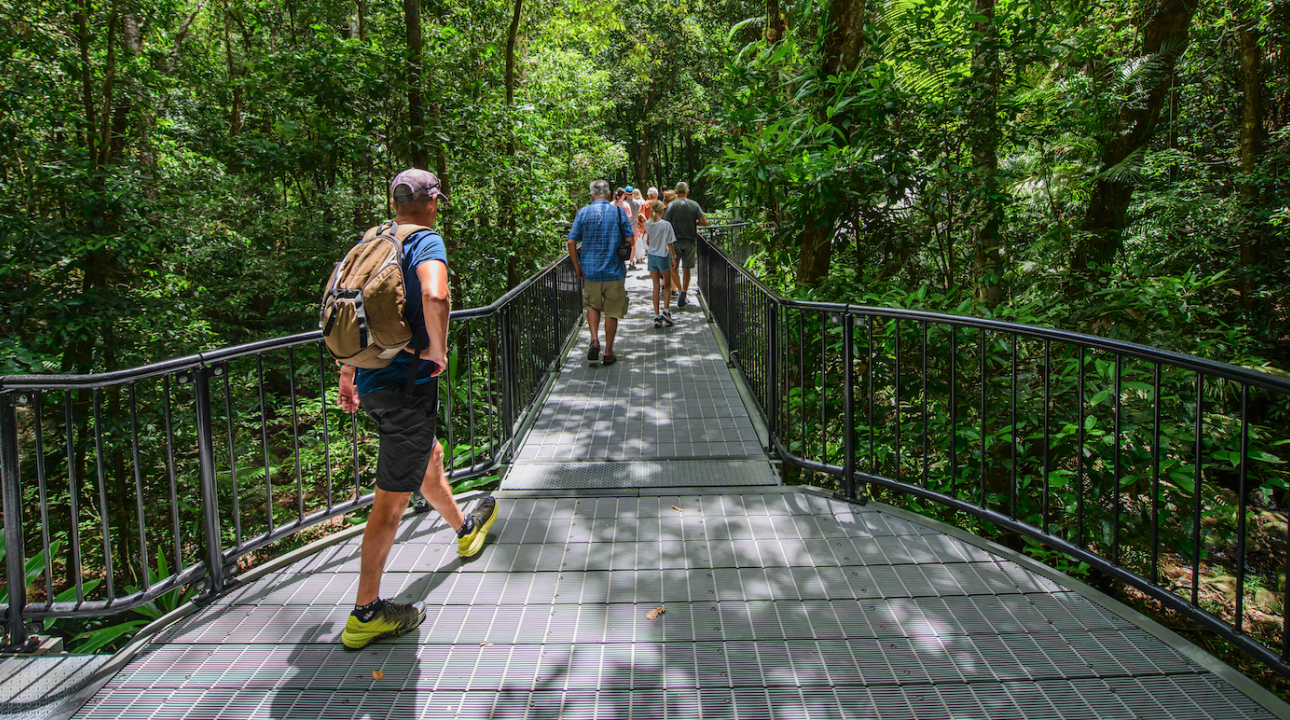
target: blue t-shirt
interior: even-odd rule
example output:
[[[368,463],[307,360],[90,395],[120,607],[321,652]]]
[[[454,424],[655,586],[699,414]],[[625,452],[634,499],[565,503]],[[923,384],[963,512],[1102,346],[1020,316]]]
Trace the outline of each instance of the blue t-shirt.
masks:
[[[417,270],[423,264],[436,260],[447,266],[447,256],[443,237],[432,231],[418,231],[404,240],[403,269],[406,299],[404,313],[413,329],[412,345],[422,348],[428,347],[429,340],[422,308],[422,289]],[[416,385],[426,384],[434,380],[435,363],[421,359],[409,352],[400,352],[391,364],[383,368],[375,369],[358,368],[356,381],[357,393],[361,396],[377,390],[398,385],[406,385],[412,361],[419,360]]]
[[[596,199],[591,204],[580,209],[566,238],[580,243],[579,260],[586,282],[602,282],[620,280],[626,277],[624,261],[618,259],[617,250],[625,238],[634,238],[634,230],[626,212],[603,199]]]

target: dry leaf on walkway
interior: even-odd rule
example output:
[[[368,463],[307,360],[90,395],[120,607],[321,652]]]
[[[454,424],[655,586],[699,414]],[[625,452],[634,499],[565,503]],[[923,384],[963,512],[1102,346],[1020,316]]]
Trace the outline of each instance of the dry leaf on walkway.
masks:
[[[665,607],[660,606],[646,613],[646,619],[653,620],[665,613]]]
[[[481,647],[494,645],[494,643],[490,641],[484,641],[480,643]]]
[[[685,511],[681,508],[675,505],[672,505],[672,508],[680,512],[684,512]]]
[[[372,675],[375,680],[381,680],[383,677],[383,672],[379,670],[373,670]]]

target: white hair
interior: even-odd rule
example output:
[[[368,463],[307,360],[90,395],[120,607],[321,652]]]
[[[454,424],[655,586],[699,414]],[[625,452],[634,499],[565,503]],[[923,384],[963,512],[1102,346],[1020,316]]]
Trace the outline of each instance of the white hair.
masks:
[[[688,194],[689,188],[688,183],[684,182],[678,182],[675,188],[675,192],[680,195]]]
[[[647,195],[652,198],[657,198],[659,194],[658,188],[652,186],[648,188]]]
[[[590,195],[594,198],[607,198],[610,194],[610,188],[608,182],[604,180],[597,180],[590,183],[589,188]]]

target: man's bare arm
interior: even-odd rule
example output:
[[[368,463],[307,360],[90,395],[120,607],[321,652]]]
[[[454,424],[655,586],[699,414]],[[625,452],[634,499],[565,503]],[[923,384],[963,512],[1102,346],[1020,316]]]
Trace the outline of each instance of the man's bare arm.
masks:
[[[573,263],[577,277],[580,279],[584,279],[583,271],[580,265],[576,241],[572,239],[568,239],[567,242],[568,253]]]
[[[447,367],[447,352],[446,343],[451,306],[447,267],[443,262],[432,261],[421,264],[416,270],[422,287],[422,304],[426,328],[429,338],[429,347],[421,352],[420,357],[435,362],[437,366],[435,375],[440,374]]]
[[[707,216],[706,215],[698,219],[697,225],[702,226],[708,226],[709,224]]]

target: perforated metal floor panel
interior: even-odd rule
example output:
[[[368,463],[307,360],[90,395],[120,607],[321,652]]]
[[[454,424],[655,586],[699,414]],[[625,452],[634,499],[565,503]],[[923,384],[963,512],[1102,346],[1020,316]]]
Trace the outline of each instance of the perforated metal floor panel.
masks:
[[[761,458],[700,461],[651,461],[607,463],[584,462],[564,463],[527,463],[514,465],[503,479],[502,488],[506,490],[539,489],[676,487],[761,485],[777,485],[778,479],[766,459]]]
[[[608,367],[586,359],[591,335],[585,326],[516,456],[518,462],[609,461],[764,456],[761,444],[705,315],[695,302],[673,312],[675,327],[653,328],[649,281],[630,276],[627,282],[630,302],[629,314],[619,323],[614,350],[619,361]],[[602,331],[601,344],[608,342]]]
[[[68,705],[72,695],[86,685],[97,670],[108,661],[109,656],[79,655],[50,655],[34,657],[13,657],[0,659],[0,717],[27,720],[41,720],[69,717],[76,707]]]
[[[1272,714],[1221,678],[1135,625],[1054,581],[979,547],[894,515],[781,488],[742,488],[738,492],[555,498],[502,496],[490,542],[474,562],[456,558],[452,531],[432,514],[405,521],[387,564],[383,595],[428,602],[430,616],[417,631],[352,653],[337,642],[356,590],[359,540],[338,544],[233,592],[166,630],[81,710],[81,718],[854,718],[925,720],[931,718],[1272,718]]]

